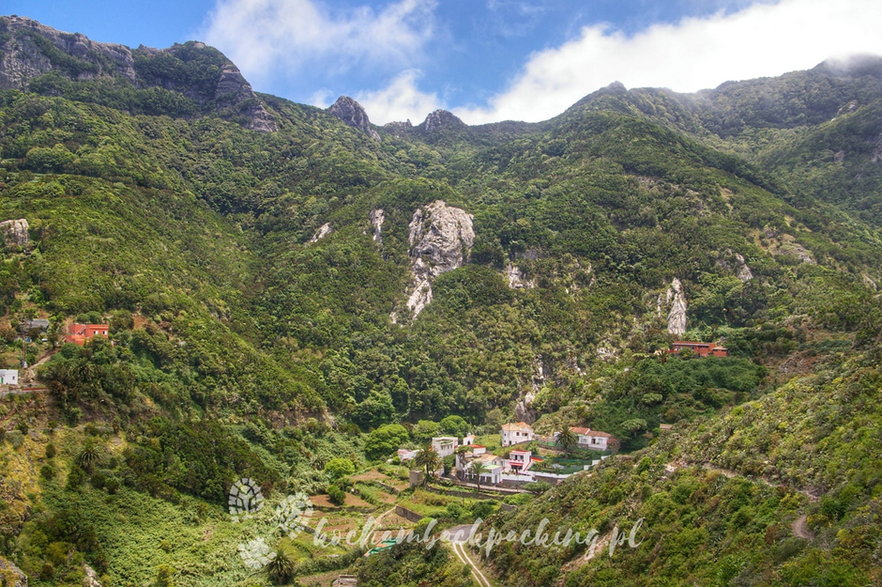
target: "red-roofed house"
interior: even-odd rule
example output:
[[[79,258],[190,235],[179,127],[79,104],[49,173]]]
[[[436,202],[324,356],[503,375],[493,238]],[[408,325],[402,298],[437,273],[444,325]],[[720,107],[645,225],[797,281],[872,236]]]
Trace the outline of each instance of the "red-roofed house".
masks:
[[[65,342],[81,345],[97,336],[107,337],[109,334],[109,324],[85,324],[73,323],[68,328],[68,332],[65,338]]]
[[[610,434],[584,427],[570,427],[570,431],[574,433],[577,437],[577,443],[580,448],[587,448],[593,450],[604,451],[610,449],[610,445],[615,438]]]
[[[531,451],[515,450],[511,450],[506,463],[506,469],[522,473],[528,470],[533,464]]]
[[[673,341],[671,349],[667,352],[674,353],[679,353],[684,350],[690,350],[700,357],[714,356],[715,357],[728,357],[728,351],[726,348],[713,343],[682,341]]]

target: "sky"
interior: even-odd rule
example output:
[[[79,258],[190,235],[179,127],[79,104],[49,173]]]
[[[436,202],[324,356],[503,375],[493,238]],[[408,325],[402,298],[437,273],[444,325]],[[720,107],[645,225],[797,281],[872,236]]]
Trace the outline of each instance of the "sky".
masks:
[[[586,95],[617,80],[629,87],[663,87],[685,92],[715,87],[726,81],[769,76],[812,67],[825,60],[869,53],[882,56],[882,3],[878,0],[150,0],[0,0],[0,14],[26,16],[63,31],[82,33],[97,41],[162,48],[189,40],[203,40],[226,53],[256,90],[324,108],[342,94],[358,99],[374,123],[409,120],[418,125],[429,112],[443,107],[471,124],[510,120],[541,121],[555,116]]]

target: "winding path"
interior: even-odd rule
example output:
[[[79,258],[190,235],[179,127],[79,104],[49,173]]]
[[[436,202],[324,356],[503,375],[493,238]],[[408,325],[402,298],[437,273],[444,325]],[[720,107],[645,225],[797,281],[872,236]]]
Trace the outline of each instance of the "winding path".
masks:
[[[454,541],[450,541],[450,545],[458,559],[464,564],[470,567],[473,576],[480,587],[492,587],[492,583],[487,578],[477,564],[473,560],[469,554],[467,549],[463,543]]]

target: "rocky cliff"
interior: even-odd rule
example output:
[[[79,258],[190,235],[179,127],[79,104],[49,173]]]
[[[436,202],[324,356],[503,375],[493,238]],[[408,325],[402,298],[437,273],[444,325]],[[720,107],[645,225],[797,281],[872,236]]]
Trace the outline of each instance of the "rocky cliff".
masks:
[[[81,34],[62,32],[26,18],[11,16],[0,18],[0,89],[43,91],[52,94],[64,94],[64,86],[57,81],[65,78],[76,84],[120,80],[138,89],[157,88],[181,94],[191,101],[198,113],[215,112],[242,122],[246,127],[263,132],[276,131],[278,126],[236,66],[217,50],[199,42],[189,42],[161,50],[144,47],[133,49],[117,44],[95,42]],[[33,84],[37,81],[45,82],[47,73],[57,76],[53,83]],[[96,92],[99,102],[101,92]]]
[[[469,256],[474,240],[472,216],[461,209],[447,205],[443,200],[437,200],[432,203],[417,209],[409,225],[409,235],[411,266],[411,276],[406,306],[414,318],[432,301],[432,282],[439,275],[462,266]],[[393,312],[392,320],[397,322],[397,313]]]
[[[361,131],[365,134],[376,140],[380,140],[380,136],[373,127],[364,108],[355,100],[346,96],[340,96],[332,106],[328,108],[328,112],[342,121],[349,126]]]
[[[678,278],[674,278],[669,287],[664,294],[659,296],[658,303],[658,313],[663,315],[667,310],[667,329],[669,333],[675,336],[681,336],[686,332],[687,316],[687,304],[682,284]]]
[[[8,247],[26,247],[29,243],[29,225],[27,219],[13,219],[0,222],[0,231],[4,244]]]

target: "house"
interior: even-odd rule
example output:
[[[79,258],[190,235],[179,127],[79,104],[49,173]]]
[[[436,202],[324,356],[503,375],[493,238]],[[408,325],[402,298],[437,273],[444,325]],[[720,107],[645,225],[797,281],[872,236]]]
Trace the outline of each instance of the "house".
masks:
[[[682,341],[674,341],[668,352],[674,354],[680,353],[680,352],[688,349],[700,357],[706,357],[710,356],[717,357],[728,357],[728,349],[713,343]]]
[[[109,333],[109,324],[85,324],[73,323],[68,328],[68,332],[65,338],[65,342],[82,345],[91,340],[96,336],[108,337]]]
[[[459,444],[458,439],[459,438],[443,436],[441,437],[433,437],[431,441],[431,448],[442,458],[454,454]]]
[[[48,319],[30,319],[28,320],[23,320],[20,324],[20,331],[23,333],[29,333],[35,331],[43,331],[48,330],[50,323]]]
[[[18,385],[19,381],[19,371],[11,369],[0,369],[0,385]]]
[[[473,445],[475,440],[475,436],[472,432],[464,437],[460,446]]]
[[[413,450],[401,448],[397,450],[397,455],[400,462],[404,462],[412,460],[421,452],[418,448]]]
[[[613,436],[607,433],[583,427],[570,427],[569,429],[577,438],[577,444],[580,448],[584,448],[601,451],[610,450],[612,442],[615,440]]]
[[[518,473],[523,473],[529,470],[533,463],[532,452],[523,450],[512,450],[509,454],[508,459],[505,464],[506,470]]]
[[[473,477],[471,470],[475,463],[482,463],[486,471],[480,474],[480,483],[491,484],[499,484],[504,470],[504,460],[500,457],[491,453],[484,453],[474,458],[468,462],[462,470],[466,478]]]
[[[522,422],[512,423],[504,424],[501,429],[501,445],[504,447],[531,441],[534,439],[535,435],[533,429],[530,425]]]

